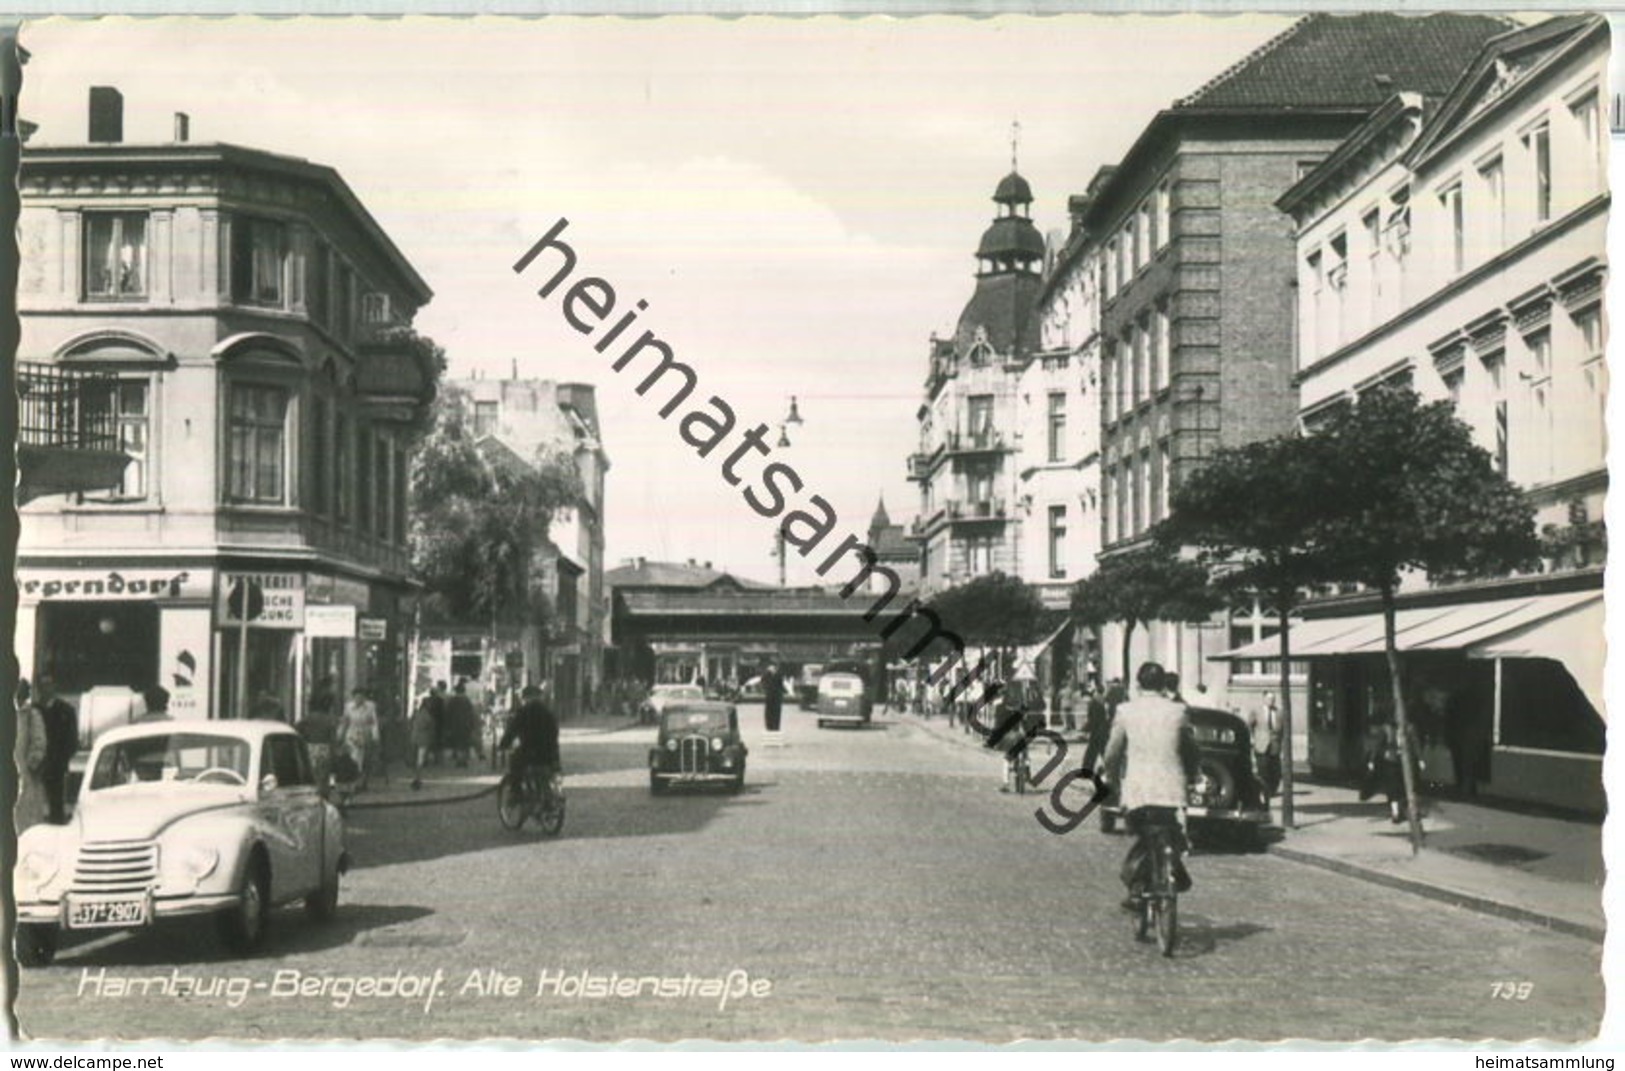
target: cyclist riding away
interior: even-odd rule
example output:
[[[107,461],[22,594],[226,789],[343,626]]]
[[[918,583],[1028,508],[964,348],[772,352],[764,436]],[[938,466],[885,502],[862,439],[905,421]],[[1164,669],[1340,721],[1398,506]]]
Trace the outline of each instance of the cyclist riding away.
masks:
[[[544,791],[549,790],[553,774],[560,768],[559,727],[556,717],[542,698],[541,688],[530,684],[522,692],[520,705],[510,718],[499,744],[499,750],[506,749],[517,741],[518,745],[510,755],[509,776],[522,784],[527,772],[533,776],[531,783]]]
[[[1192,883],[1182,859],[1189,846],[1183,827],[1183,809],[1188,801],[1188,788],[1198,777],[1198,749],[1185,706],[1166,695],[1167,675],[1159,663],[1145,662],[1136,675],[1139,697],[1118,706],[1106,751],[1105,768],[1119,787],[1119,803],[1135,841],[1125,860],[1121,876],[1131,895],[1122,903],[1125,910],[1138,911],[1137,899],[1150,885],[1150,856],[1154,830],[1167,829],[1175,849],[1173,868],[1176,892],[1186,892]]]

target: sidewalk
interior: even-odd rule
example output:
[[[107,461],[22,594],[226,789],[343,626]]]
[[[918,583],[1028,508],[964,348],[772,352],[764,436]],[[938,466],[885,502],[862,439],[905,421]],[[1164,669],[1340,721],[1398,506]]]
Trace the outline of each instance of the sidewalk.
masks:
[[[1408,824],[1391,824],[1382,800],[1361,802],[1355,789],[1299,781],[1294,794],[1296,827],[1269,849],[1277,855],[1485,913],[1529,922],[1602,943],[1607,924],[1601,899],[1604,870],[1601,823],[1528,815],[1478,804],[1444,800],[1423,800],[1424,846],[1420,855],[1412,856]]]
[[[472,759],[468,767],[461,768],[448,761],[426,768],[421,775],[422,788],[412,790],[413,771],[403,763],[390,763],[388,783],[374,775],[367,790],[354,796],[346,810],[355,811],[464,802],[493,793],[501,777],[501,771],[492,768],[489,749],[485,757]],[[569,719],[560,726],[561,740],[601,735],[639,728],[637,720],[605,715],[586,715]]]
[[[1361,801],[1353,788],[1307,782],[1300,772],[1294,791],[1296,829],[1281,832],[1268,851],[1281,857],[1480,912],[1531,923],[1601,943],[1607,926],[1601,898],[1604,873],[1601,823],[1530,815],[1479,804],[1423,798],[1424,847],[1420,855],[1412,856],[1408,824],[1392,825],[1383,800]],[[886,715],[948,741],[980,749],[980,738],[948,726],[945,718],[924,719],[915,714],[893,712]],[[1082,734],[1060,733],[1071,746]],[[1274,800],[1273,813],[1280,819],[1280,800]]]

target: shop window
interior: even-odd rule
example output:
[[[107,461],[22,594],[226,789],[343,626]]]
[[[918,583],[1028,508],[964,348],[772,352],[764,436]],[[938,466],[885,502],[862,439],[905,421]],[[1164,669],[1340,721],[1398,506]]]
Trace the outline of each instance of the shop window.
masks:
[[[149,600],[96,601],[43,601],[38,608],[34,675],[53,674],[60,690],[72,696],[101,685],[142,689],[159,680],[159,605]]]
[[[283,387],[261,384],[233,383],[229,391],[229,420],[227,450],[227,496],[230,501],[281,505],[286,499],[287,442],[286,431],[289,391]]]
[[[1563,663],[1550,659],[1507,659],[1502,662],[1502,680],[1499,744],[1506,746],[1601,756],[1604,750],[1606,730],[1601,718]]]
[[[108,299],[128,299],[145,297],[147,290],[146,213],[94,213],[84,216],[84,293],[87,298]]]

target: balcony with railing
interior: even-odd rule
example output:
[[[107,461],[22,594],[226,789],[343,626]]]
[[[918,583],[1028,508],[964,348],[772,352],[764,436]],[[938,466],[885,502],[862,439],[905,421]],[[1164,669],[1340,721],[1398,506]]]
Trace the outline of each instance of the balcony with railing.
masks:
[[[957,525],[981,522],[1003,522],[1009,519],[1006,501],[1001,498],[986,498],[961,501],[953,501],[948,504],[947,512],[949,520]]]
[[[948,453],[952,455],[962,455],[984,453],[1000,453],[1013,452],[1014,448],[1002,431],[992,428],[977,428],[960,431],[953,431],[949,433],[946,444]]]
[[[20,477],[16,495],[19,506],[42,496],[101,490],[118,486],[130,457],[121,451],[119,442],[117,377],[109,374],[31,362],[17,363],[18,422],[17,452]]]

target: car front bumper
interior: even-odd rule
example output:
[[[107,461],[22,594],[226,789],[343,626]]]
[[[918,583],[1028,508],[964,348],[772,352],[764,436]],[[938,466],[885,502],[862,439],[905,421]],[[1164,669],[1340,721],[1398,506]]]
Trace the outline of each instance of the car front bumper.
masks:
[[[241,898],[235,893],[154,899],[147,914],[147,924],[165,920],[213,913],[238,906]],[[17,922],[25,924],[57,925],[67,930],[66,900],[21,902],[17,906]],[[84,929],[139,929],[140,924],[126,927],[112,926],[85,927]]]

